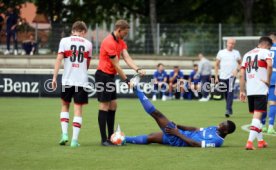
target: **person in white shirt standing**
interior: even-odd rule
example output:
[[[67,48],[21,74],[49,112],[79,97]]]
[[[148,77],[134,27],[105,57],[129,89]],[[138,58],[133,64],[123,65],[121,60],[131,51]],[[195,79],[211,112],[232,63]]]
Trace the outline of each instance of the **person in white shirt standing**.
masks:
[[[226,109],[225,116],[228,117],[233,114],[232,103],[233,105],[234,93],[234,87],[235,81],[241,62],[241,57],[239,51],[238,51],[234,49],[236,41],[232,38],[227,39],[227,47],[224,49],[219,51],[216,58],[215,69],[215,83],[223,83],[227,88],[222,90],[224,90],[224,95],[226,102]],[[218,75],[219,72],[219,77]]]
[[[246,102],[246,95],[248,100],[249,112],[253,114],[253,117],[250,129],[249,136],[245,149],[250,150],[255,149],[253,145],[254,140],[257,138],[258,142],[258,148],[263,148],[269,145],[263,140],[261,119],[263,113],[267,111],[267,96],[271,77],[272,71],[272,59],[271,54],[269,50],[273,44],[271,39],[268,37],[261,37],[259,41],[258,47],[248,52],[244,55],[241,67],[240,80],[240,97],[241,101]],[[245,83],[246,85],[246,91],[245,88]]]
[[[76,21],[72,27],[72,35],[68,37],[62,38],[60,42],[59,47],[58,53],[55,65],[52,83],[52,88],[56,90],[57,84],[57,79],[58,73],[62,60],[64,60],[64,71],[62,77],[62,89],[61,94],[62,104],[60,116],[61,125],[62,131],[62,135],[61,140],[59,144],[64,146],[68,141],[68,133],[69,113],[69,109],[70,103],[72,98],[74,98],[74,111],[73,128],[73,132],[71,144],[71,147],[79,147],[78,138],[79,134],[82,123],[82,106],[88,103],[88,78],[87,69],[89,68],[92,52],[92,43],[86,39],[84,37],[87,31],[87,25],[82,21]]]

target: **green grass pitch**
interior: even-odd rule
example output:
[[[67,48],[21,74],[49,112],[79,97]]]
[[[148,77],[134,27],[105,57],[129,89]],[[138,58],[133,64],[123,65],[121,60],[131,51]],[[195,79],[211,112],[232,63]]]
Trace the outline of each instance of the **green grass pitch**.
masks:
[[[0,98],[0,170],[19,169],[33,169],[38,170],[47,169],[61,169],[65,170],[74,169],[93,169],[97,170],[118,169],[148,169],[152,170],[171,169],[234,169],[274,169],[276,164],[276,137],[272,136],[264,136],[269,144],[269,148],[246,151],[244,148],[249,133],[242,130],[240,126],[251,123],[251,115],[247,113],[247,104],[238,102],[234,102],[234,116],[230,118],[237,124],[237,129],[235,133],[227,137],[224,143],[223,147],[203,149],[199,148],[182,148],[166,146],[156,144],[146,145],[130,145],[119,147],[104,147],[100,146],[100,138],[97,120],[97,113],[98,104],[95,99],[91,99],[89,105],[86,105],[84,109],[83,124],[79,138],[81,147],[72,149],[68,146],[58,146],[61,132],[59,119],[60,105],[60,100],[56,98]],[[212,125],[216,125],[224,120],[224,109],[225,105],[224,101],[212,101],[205,103],[200,103],[196,101],[168,101],[166,102],[158,101],[153,104],[171,120],[179,124],[190,125],[201,127]],[[133,135],[146,134],[160,130],[152,118],[145,113],[137,99],[119,99],[119,107],[117,112],[116,123],[119,123],[123,132],[127,135]],[[69,133],[71,137],[72,128],[70,124]],[[72,111],[71,116],[70,123],[72,123]]]

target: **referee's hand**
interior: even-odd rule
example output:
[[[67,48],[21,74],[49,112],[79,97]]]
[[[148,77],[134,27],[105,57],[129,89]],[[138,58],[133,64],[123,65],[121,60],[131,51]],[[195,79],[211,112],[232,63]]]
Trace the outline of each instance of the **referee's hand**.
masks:
[[[140,69],[136,72],[139,73],[140,76],[144,76],[146,73],[146,71],[142,69]]]

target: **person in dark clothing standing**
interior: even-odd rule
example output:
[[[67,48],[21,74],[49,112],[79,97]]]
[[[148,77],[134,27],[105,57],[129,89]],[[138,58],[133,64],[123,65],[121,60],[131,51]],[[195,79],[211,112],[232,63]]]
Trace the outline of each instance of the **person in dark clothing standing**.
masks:
[[[0,13],[0,32],[1,34],[3,23],[4,25],[4,16],[3,18],[2,13]]]
[[[7,13],[6,18],[7,16],[6,25],[6,39],[7,49],[4,54],[6,55],[10,54],[10,41],[11,37],[13,38],[14,48],[14,55],[17,55],[18,53],[17,43],[16,28],[18,19],[18,15],[15,13],[13,8],[11,7],[9,7],[7,11]]]

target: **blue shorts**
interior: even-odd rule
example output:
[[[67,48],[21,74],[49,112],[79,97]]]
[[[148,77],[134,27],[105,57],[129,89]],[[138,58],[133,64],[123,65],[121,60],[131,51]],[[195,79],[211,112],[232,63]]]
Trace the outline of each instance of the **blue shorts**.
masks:
[[[193,81],[191,82],[195,85],[197,85],[202,81],[198,80],[197,81]]]
[[[173,135],[170,135],[165,133],[165,129],[162,129],[164,135],[163,136],[163,142],[167,142],[166,144],[173,146],[181,147],[186,146],[188,145],[182,140],[178,137]],[[174,123],[170,122],[169,122],[167,126],[167,127],[174,128],[177,126]],[[179,131],[181,131],[180,129]]]
[[[169,139],[163,132],[162,140],[162,144],[169,145]]]
[[[158,89],[158,84],[154,84],[154,90],[162,90],[163,93],[166,89],[166,88],[165,84],[162,84],[161,89]]]
[[[268,101],[276,101],[276,97],[274,93],[275,91],[275,86],[273,85],[274,86],[270,86],[269,88]]]

